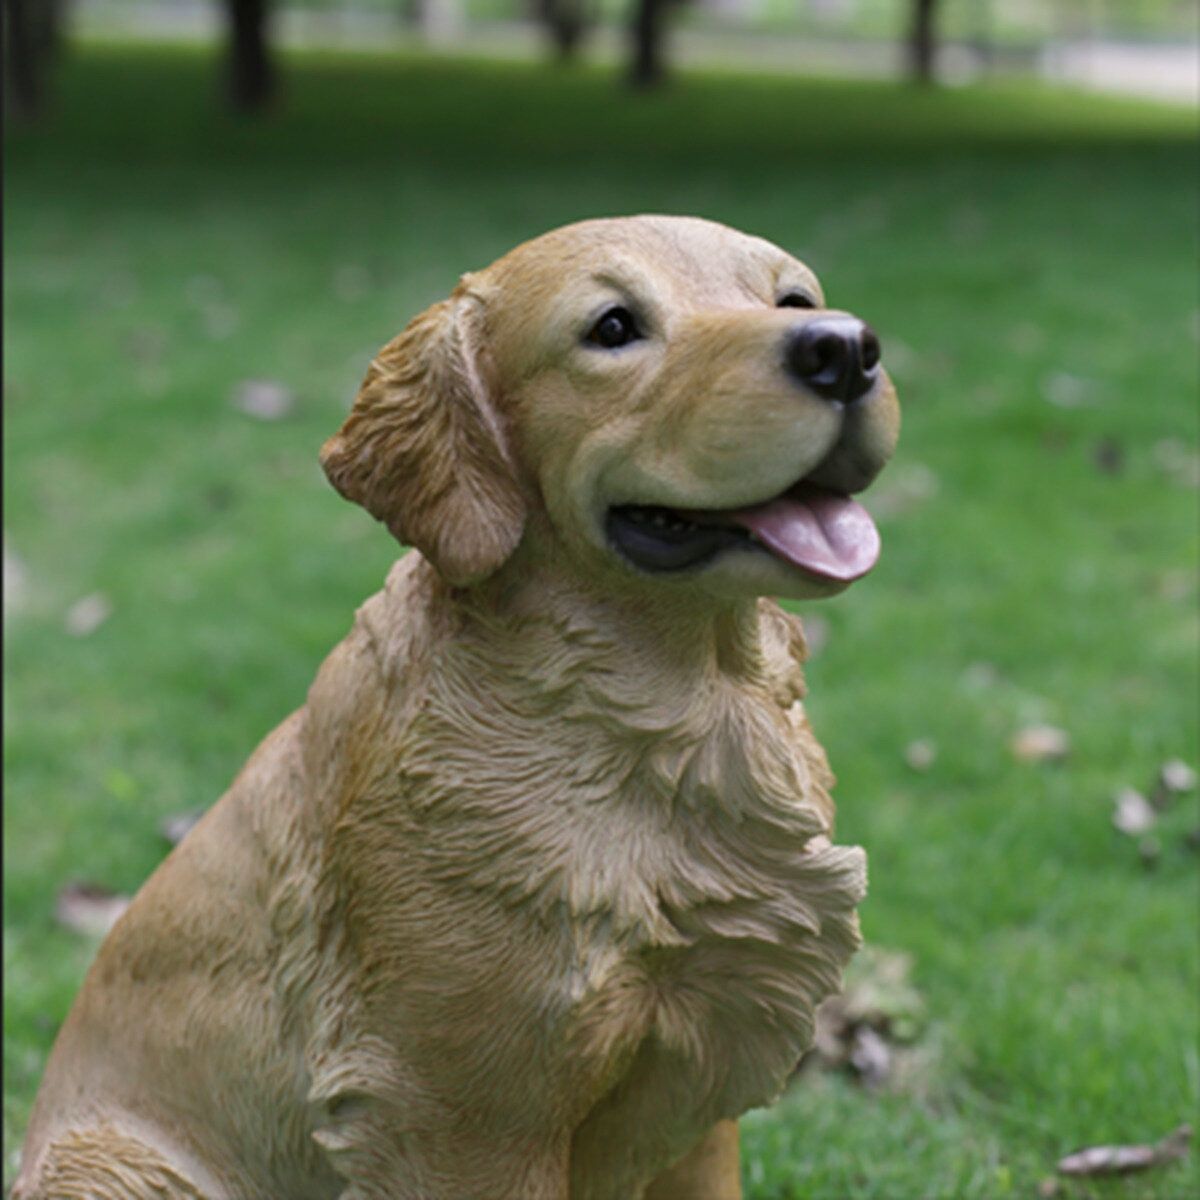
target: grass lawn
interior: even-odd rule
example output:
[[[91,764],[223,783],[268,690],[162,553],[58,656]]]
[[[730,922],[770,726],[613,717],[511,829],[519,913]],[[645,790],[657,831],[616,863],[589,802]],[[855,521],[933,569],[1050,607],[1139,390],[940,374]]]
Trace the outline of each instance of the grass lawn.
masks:
[[[1146,788],[1166,758],[1197,762],[1197,338],[1194,117],[1184,112],[1023,87],[922,93],[891,85],[698,75],[652,97],[629,97],[601,72],[447,62],[309,57],[288,61],[286,102],[268,121],[239,125],[217,110],[213,61],[196,51],[91,47],[70,52],[52,121],[7,139],[5,538],[25,574],[6,624],[4,1177],[9,1180],[42,1064],[95,946],[53,922],[55,893],[70,878],[134,890],[164,855],[158,820],[215,799],[262,735],[302,701],[312,674],[397,552],[385,532],[324,484],[315,451],[340,420],[369,357],[410,315],[519,240],[578,217],[652,210],[703,214],[769,237],[798,253],[821,274],[831,300],[875,325],[907,409],[900,454],[875,494],[886,551],[874,575],[819,611],[829,638],[810,668],[812,716],[839,775],[840,837],[868,847],[873,884],[862,918],[869,941],[910,953],[925,1008],[918,1068],[878,1094],[837,1076],[809,1077],[777,1106],[744,1121],[745,1173],[750,1200],[1034,1196],[1059,1156],[1086,1144],[1152,1140],[1197,1115],[1197,859],[1183,838],[1198,822],[1194,795],[1161,818],[1154,868],[1110,825],[1111,795],[1123,784]],[[1183,1198],[1195,1194],[1191,1160],[1121,1181],[1064,1184],[1062,1196]],[[1028,722],[1049,722],[1070,732],[1072,754],[1055,765],[1016,762],[1007,743]],[[257,421],[229,403],[244,379],[279,380],[296,398],[284,420]],[[112,614],[87,637],[65,633],[66,612],[90,593],[103,593]],[[932,739],[939,753],[929,770],[912,770],[903,752],[914,739]]]

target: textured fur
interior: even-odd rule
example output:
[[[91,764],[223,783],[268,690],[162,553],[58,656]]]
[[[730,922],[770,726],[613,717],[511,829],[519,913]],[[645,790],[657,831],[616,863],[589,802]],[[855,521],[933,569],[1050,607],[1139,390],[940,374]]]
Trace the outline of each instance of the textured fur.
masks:
[[[736,1200],[736,1116],[775,1097],[812,1035],[812,1015],[859,941],[855,909],[864,892],[863,852],[830,844],[832,776],[804,715],[800,623],[757,593],[817,595],[830,591],[765,560],[664,583],[618,561],[594,526],[605,501],[629,486],[658,488],[646,501],[734,505],[752,489],[846,457],[873,475],[895,444],[895,400],[885,379],[848,434],[763,358],[787,320],[770,303],[779,277],[814,279],[774,247],[701,221],[638,218],[568,227],[518,249],[413,322],[374,362],[352,413],[322,454],[333,484],[422,551],[402,558],[321,668],[304,706],[263,742],[227,793],[150,879],[104,944],[56,1044],[35,1111],[14,1196],[271,1200]],[[578,353],[585,288],[620,270],[660,316],[663,351],[651,359]]]

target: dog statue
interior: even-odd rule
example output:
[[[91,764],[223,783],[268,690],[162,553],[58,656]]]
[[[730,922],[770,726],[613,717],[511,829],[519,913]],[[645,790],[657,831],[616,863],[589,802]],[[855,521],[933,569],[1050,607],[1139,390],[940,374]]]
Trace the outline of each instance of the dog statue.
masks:
[[[736,1117],[776,1097],[812,1037],[815,1005],[834,990],[859,938],[855,908],[865,892],[862,850],[831,845],[831,773],[804,714],[801,625],[764,596],[829,597],[872,569],[880,545],[872,520],[855,500],[893,452],[899,412],[874,333],[856,317],[827,308],[813,272],[770,243],[701,219],[641,217],[576,223],[520,246],[415,319],[373,362],[351,413],[321,454],[330,481],[419,552],[404,556],[321,667],[304,706],[265,739],[224,796],[150,878],[105,941],[56,1042],[35,1108],[14,1198],[218,1200],[732,1200],[739,1196]]]

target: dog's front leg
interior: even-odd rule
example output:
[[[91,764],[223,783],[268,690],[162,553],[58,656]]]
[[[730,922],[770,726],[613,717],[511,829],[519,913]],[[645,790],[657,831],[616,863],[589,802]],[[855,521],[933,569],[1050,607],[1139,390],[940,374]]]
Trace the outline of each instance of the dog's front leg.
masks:
[[[347,1183],[337,1200],[568,1200],[569,1187],[568,1137],[542,1138],[520,1133],[499,1134],[484,1121],[457,1121],[448,1114],[442,1127],[415,1128],[410,1117],[388,1122],[377,1110],[370,1119],[356,1121],[354,1129],[344,1127],[331,1137],[328,1129],[320,1136],[336,1170]]]
[[[645,1192],[644,1200],[742,1200],[738,1127],[736,1121],[726,1120],[717,1123],[702,1140],[676,1164],[654,1180]]]

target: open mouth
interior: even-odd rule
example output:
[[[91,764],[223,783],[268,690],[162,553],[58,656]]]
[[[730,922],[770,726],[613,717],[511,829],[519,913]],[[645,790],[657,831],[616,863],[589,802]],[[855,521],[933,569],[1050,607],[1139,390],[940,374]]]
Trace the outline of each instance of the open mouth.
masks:
[[[869,513],[851,497],[801,481],[775,498],[753,506],[727,510],[700,510],[625,504],[608,510],[607,533],[614,546],[639,569],[657,572],[678,571],[703,565],[725,550],[740,549],[766,553],[819,579],[846,584],[866,574],[876,564],[880,549],[880,536]]]

